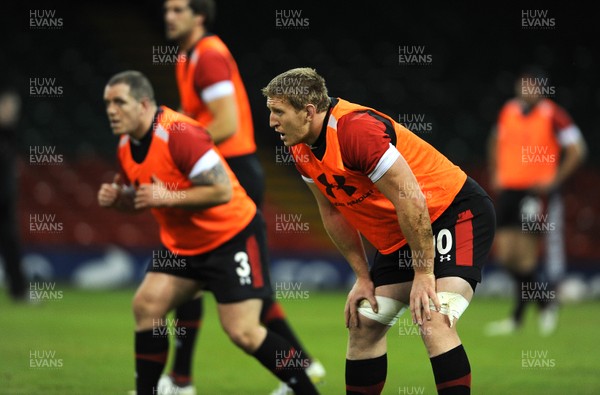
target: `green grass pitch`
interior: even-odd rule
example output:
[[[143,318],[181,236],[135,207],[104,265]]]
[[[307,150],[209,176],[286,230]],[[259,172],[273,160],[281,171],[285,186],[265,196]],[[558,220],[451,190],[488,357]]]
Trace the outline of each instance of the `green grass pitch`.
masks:
[[[0,394],[15,395],[44,394],[48,395],[125,394],[134,387],[133,336],[133,320],[130,304],[134,289],[111,291],[85,291],[59,286],[62,298],[45,301],[38,305],[19,305],[11,303],[3,292],[0,298]],[[476,298],[459,322],[459,332],[471,361],[473,378],[472,394],[600,394],[600,347],[598,341],[600,322],[600,302],[590,302],[563,306],[557,333],[545,338],[537,335],[537,313],[535,308],[528,308],[524,330],[512,336],[488,338],[482,335],[483,324],[505,317],[511,307],[508,300]],[[209,293],[205,299],[205,316],[194,359],[194,374],[199,394],[267,394],[277,386],[277,380],[254,360],[235,347],[224,335],[217,320],[214,299]],[[327,382],[319,388],[322,394],[344,394],[344,365],[346,338],[343,317],[345,293],[329,293],[309,291],[304,299],[281,301],[294,328],[309,352],[322,361],[327,370]],[[408,324],[410,314],[406,313],[388,334],[388,377],[383,394],[436,394],[429,362],[416,328]]]

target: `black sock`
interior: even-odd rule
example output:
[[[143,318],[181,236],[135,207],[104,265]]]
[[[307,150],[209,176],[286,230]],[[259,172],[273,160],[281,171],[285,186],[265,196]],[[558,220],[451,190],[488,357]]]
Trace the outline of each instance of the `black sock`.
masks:
[[[199,297],[183,304],[178,307],[175,312],[175,323],[177,327],[174,360],[170,375],[177,385],[182,387],[190,384],[192,380],[191,376],[194,348],[201,324],[203,313],[203,297]]]
[[[143,331],[135,332],[135,350],[136,372],[136,387],[137,395],[155,395],[157,384],[167,359],[169,343],[168,337],[164,335],[164,332],[158,333],[152,329]]]
[[[468,358],[462,344],[438,356],[430,358],[438,394],[443,395],[463,395],[470,394],[471,378],[471,370]]]
[[[301,353],[297,351],[283,338],[271,331],[267,330],[267,335],[264,341],[253,354],[256,359],[282,381],[288,384],[293,390],[296,395],[309,395],[318,394],[317,390],[308,377],[305,370],[307,366],[307,361]]]
[[[301,352],[304,357],[310,361],[311,358],[302,345],[287,321],[285,314],[281,305],[270,297],[263,299],[263,304],[260,317],[261,322],[270,330],[287,340],[297,351]]]
[[[534,281],[534,277],[533,273],[524,274],[520,274],[513,272],[512,275],[515,281],[515,306],[513,312],[513,318],[517,326],[520,326],[523,320],[526,305],[528,304],[529,300],[527,296],[527,288],[531,286]]]
[[[346,385],[346,395],[377,395],[381,393],[385,384],[387,373],[387,353],[382,356],[370,359],[356,360],[350,360],[346,359],[345,375]]]

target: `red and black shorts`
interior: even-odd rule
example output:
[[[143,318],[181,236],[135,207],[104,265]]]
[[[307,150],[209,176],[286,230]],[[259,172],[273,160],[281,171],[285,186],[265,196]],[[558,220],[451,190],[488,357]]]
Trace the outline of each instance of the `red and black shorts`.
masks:
[[[435,251],[434,272],[436,278],[456,276],[464,279],[470,283],[473,289],[481,279],[482,268],[486,261],[491,248],[494,237],[496,225],[496,220],[494,207],[489,196],[472,178],[468,177],[464,185],[448,208],[432,225]],[[383,285],[413,281],[414,276],[413,261],[418,264],[423,261],[417,251],[411,251],[410,246],[406,245],[391,254],[383,254],[376,252],[370,272],[375,287]]]
[[[268,265],[268,259],[265,223],[262,214],[258,213],[246,228],[229,241],[209,252],[202,254],[190,256],[177,255],[164,248],[160,251],[155,252],[147,267],[147,272],[159,272],[195,280],[202,284],[202,288],[213,293],[218,303],[230,303],[254,298],[263,299],[272,294]]]

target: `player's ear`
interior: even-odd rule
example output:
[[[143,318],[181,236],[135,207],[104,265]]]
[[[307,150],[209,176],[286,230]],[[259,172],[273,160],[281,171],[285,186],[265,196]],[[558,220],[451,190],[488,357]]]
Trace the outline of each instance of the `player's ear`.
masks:
[[[205,27],[205,23],[206,19],[205,15],[199,14],[194,14],[194,16],[193,16],[197,26]]]
[[[142,99],[140,102],[144,111],[148,111],[151,107],[151,100],[147,98],[142,98]]]
[[[316,107],[312,104],[307,104],[305,107],[305,109],[307,113],[307,120],[310,121],[313,119],[316,114]]]

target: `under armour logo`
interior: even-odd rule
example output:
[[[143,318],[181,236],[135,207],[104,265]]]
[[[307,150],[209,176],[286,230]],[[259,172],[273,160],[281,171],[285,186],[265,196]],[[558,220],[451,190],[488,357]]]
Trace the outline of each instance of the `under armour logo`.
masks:
[[[449,254],[447,255],[441,255],[440,258],[440,262],[449,261],[450,261],[450,259],[451,255]]]
[[[317,177],[317,180],[326,187],[326,193],[331,197],[335,198],[333,191],[333,187],[337,190],[342,190],[349,196],[353,195],[357,188],[353,186],[349,186],[345,185],[346,179],[345,177],[337,175],[333,175],[334,180],[338,184],[330,184],[325,174],[323,173]]]

